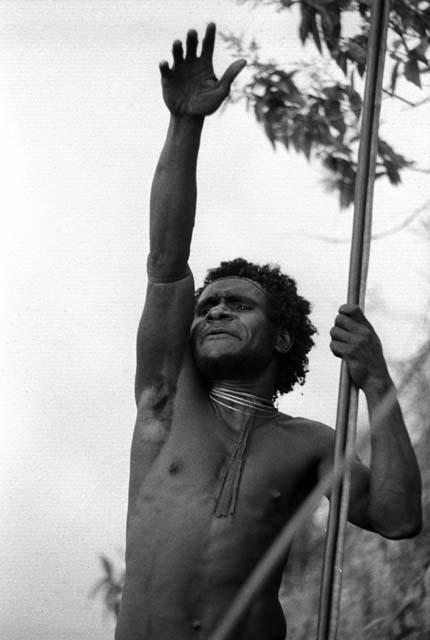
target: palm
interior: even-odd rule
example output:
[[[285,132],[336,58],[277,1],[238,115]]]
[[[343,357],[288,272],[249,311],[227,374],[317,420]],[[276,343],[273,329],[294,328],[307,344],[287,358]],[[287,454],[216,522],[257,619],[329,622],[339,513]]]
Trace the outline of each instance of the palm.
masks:
[[[225,96],[220,90],[220,83],[215,76],[212,66],[204,63],[201,59],[196,58],[190,61],[184,59],[180,64],[175,66],[167,78],[163,78],[163,96],[166,104],[170,111],[179,115],[185,114],[196,115],[208,115],[217,109]]]
[[[246,63],[243,61],[236,61],[229,67],[220,80],[215,77],[212,63],[215,35],[215,25],[209,24],[203,41],[201,57],[197,57],[196,53],[198,41],[196,32],[192,30],[188,32],[185,58],[184,56],[181,41],[175,41],[173,45],[173,55],[174,63],[171,69],[166,62],[161,63],[160,68],[162,76],[163,96],[165,102],[170,111],[176,115],[184,115],[203,116],[211,114],[217,109],[228,94],[231,83]]]

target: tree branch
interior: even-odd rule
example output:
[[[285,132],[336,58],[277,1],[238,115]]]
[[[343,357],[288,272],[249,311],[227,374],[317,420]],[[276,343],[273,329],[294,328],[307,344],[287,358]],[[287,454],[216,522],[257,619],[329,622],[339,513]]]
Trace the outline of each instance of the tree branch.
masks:
[[[405,103],[409,106],[411,107],[415,107],[417,105],[416,104],[386,89],[382,89],[382,92],[387,95],[391,97],[399,100]]]
[[[371,238],[372,241],[381,239],[397,233],[408,226],[424,211],[430,208],[430,199],[428,199],[408,216],[404,221],[388,230],[373,234]],[[341,244],[348,243],[352,240],[350,237],[338,238],[316,234],[305,233],[306,236],[315,239],[317,239],[334,244]]]

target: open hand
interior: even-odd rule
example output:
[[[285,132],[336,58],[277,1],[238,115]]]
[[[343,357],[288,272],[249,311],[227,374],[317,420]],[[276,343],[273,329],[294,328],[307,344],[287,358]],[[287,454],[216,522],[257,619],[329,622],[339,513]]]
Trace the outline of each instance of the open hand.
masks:
[[[214,112],[228,95],[231,84],[246,64],[245,60],[237,60],[230,65],[219,81],[215,76],[212,63],[216,29],[215,24],[211,23],[207,27],[202,46],[201,57],[196,57],[198,38],[196,30],[190,30],[187,35],[186,48],[186,54],[184,58],[182,42],[178,40],[174,41],[172,50],[174,63],[170,69],[168,62],[164,61],[160,63],[160,70],[162,79],[163,97],[166,104],[171,113],[178,116],[205,116]]]
[[[345,304],[340,307],[333,327],[330,332],[332,340],[330,346],[333,353],[347,362],[350,375],[354,384],[365,391],[373,385],[377,385],[386,381],[389,375],[383,354],[381,342],[372,326],[364,315],[359,306],[351,304]]]

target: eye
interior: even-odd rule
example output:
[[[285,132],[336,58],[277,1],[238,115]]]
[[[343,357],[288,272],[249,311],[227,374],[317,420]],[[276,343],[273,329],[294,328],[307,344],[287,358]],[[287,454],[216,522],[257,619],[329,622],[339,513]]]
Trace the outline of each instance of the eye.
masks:
[[[208,305],[204,305],[206,306],[202,306],[198,311],[198,315],[200,316],[202,316],[206,315],[210,307]]]
[[[242,302],[238,301],[231,301],[229,307],[237,311],[245,311],[250,309],[251,307],[248,305]]]
[[[209,306],[207,304],[203,304],[196,307],[195,311],[195,315],[198,316],[202,316],[206,314],[208,310]]]

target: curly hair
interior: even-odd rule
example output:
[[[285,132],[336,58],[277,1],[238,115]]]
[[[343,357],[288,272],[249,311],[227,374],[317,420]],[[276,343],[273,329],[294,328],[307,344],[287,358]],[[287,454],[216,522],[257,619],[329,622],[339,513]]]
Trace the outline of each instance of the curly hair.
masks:
[[[269,317],[276,327],[282,329],[287,329],[293,341],[289,350],[286,354],[278,353],[278,375],[275,385],[275,395],[281,395],[290,391],[296,383],[303,385],[308,368],[308,353],[314,344],[312,335],[316,333],[316,329],[308,317],[311,310],[310,303],[298,294],[295,280],[287,275],[282,273],[278,265],[267,264],[261,265],[249,262],[240,257],[233,260],[221,262],[219,267],[208,270],[203,286],[197,290],[195,295],[197,300],[204,289],[211,283],[218,279],[233,276],[237,276],[250,279],[261,285],[268,294],[269,306]]]

